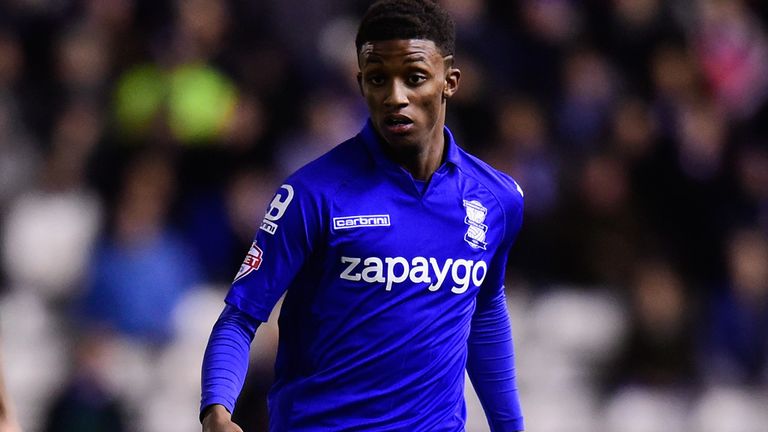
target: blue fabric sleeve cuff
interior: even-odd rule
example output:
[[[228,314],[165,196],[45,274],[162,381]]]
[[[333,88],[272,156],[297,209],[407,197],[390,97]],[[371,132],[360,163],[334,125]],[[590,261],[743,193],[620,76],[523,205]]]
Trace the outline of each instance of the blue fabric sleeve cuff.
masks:
[[[201,378],[202,394],[200,408],[201,419],[206,408],[214,404],[222,404],[231,414],[234,409],[235,403],[244,383],[248,368],[250,346],[257,328],[260,323],[249,315],[228,304],[213,327],[203,359]]]

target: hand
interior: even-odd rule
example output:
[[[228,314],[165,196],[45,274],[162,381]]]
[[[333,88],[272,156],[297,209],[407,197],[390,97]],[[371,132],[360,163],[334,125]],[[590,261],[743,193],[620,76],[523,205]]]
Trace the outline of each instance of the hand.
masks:
[[[241,428],[231,420],[231,415],[224,406],[216,404],[208,408],[203,419],[202,426],[203,432],[244,432]]]

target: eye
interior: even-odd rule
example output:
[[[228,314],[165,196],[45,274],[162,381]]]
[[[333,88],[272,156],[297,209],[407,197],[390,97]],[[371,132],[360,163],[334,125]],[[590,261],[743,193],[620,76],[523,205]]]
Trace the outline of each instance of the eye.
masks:
[[[367,78],[367,82],[375,86],[380,86],[384,84],[385,80],[385,78],[381,75],[369,75]]]
[[[427,77],[421,74],[412,74],[408,76],[408,83],[412,85],[418,85],[426,81]]]

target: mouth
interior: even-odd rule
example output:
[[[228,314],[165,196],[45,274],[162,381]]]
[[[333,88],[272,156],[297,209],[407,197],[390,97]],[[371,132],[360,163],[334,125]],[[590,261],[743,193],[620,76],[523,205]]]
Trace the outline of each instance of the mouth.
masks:
[[[392,133],[397,134],[401,134],[405,133],[409,131],[413,125],[413,120],[406,116],[402,115],[387,115],[384,120],[384,124],[387,130]]]

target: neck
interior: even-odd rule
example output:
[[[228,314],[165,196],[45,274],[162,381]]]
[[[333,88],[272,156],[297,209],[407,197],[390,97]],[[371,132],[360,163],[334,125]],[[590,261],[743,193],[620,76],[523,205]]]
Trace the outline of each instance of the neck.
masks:
[[[412,147],[398,148],[389,147],[383,139],[385,151],[394,161],[410,173],[415,179],[426,181],[430,180],[431,176],[440,166],[444,159],[446,151],[446,146],[444,133],[442,125],[431,134],[428,141]]]
[[[431,144],[420,149],[416,152],[403,151],[398,152],[401,154],[393,153],[392,155],[396,162],[409,172],[415,179],[420,180],[428,181],[441,164],[443,160],[444,150],[445,144],[442,136],[438,143]]]

